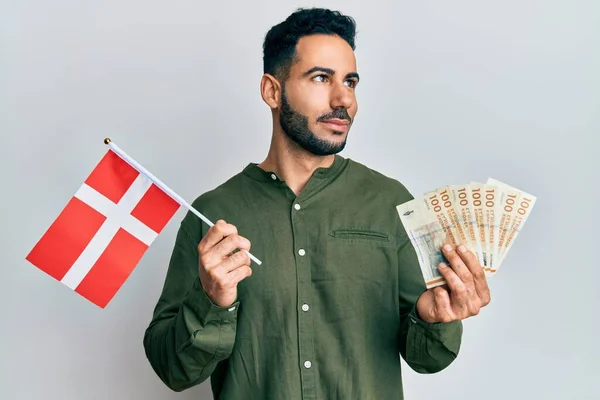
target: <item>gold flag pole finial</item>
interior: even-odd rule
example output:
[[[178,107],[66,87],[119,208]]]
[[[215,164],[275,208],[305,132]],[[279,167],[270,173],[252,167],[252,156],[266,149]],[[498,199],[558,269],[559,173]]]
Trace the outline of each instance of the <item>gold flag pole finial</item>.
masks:
[[[111,139],[107,137],[104,139],[104,143],[108,145],[111,141]]]

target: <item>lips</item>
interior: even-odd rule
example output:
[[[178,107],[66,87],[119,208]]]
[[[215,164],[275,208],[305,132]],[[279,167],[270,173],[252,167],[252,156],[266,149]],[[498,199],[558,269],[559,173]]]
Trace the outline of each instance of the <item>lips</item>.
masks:
[[[340,132],[344,132],[344,133],[348,130],[349,126],[349,121],[340,119],[329,119],[331,120],[326,120],[322,121],[327,127],[335,131]]]
[[[348,125],[349,123],[349,121],[342,119],[331,119],[327,120],[322,121],[327,124],[335,125],[343,127]]]

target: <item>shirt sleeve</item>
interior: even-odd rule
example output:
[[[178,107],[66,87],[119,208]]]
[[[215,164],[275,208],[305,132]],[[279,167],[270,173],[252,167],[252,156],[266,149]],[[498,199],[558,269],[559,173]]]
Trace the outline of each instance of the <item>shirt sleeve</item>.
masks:
[[[398,237],[398,280],[400,323],[399,347],[401,356],[413,370],[419,373],[436,373],[448,367],[457,357],[460,349],[462,339],[463,325],[461,321],[455,321],[447,323],[427,323],[419,317],[416,308],[417,299],[427,290],[415,249],[400,222]],[[407,201],[413,198],[406,190],[402,201]]]
[[[198,276],[198,258],[197,245],[200,239],[200,233],[194,238],[193,231],[185,225],[194,223],[200,232],[199,223],[190,219],[197,217],[188,215],[182,222],[177,234],[163,289],[154,311],[151,321],[145,332],[143,340],[146,356],[154,371],[169,388],[178,392],[203,382],[210,376],[220,362],[228,358],[233,348],[236,332],[237,315],[239,307],[238,301],[226,308],[215,305],[204,292]]]

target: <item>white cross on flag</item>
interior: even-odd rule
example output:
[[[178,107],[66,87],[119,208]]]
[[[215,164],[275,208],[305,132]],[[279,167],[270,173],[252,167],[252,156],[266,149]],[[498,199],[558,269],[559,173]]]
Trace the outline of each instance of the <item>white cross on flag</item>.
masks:
[[[174,199],[112,150],[108,150],[104,156],[52,224],[26,257],[29,262],[103,309],[122,286],[146,251],[180,207],[180,203]]]

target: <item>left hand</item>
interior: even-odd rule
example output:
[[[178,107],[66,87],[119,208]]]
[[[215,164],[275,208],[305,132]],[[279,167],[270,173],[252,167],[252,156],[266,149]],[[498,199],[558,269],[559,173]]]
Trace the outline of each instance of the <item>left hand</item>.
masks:
[[[491,300],[490,293],[485,273],[475,254],[461,245],[454,249],[450,245],[445,245],[442,251],[446,258],[450,263],[450,267],[443,262],[439,267],[440,272],[447,282],[447,286],[440,286],[429,289],[420,296],[417,302],[417,311],[420,318],[426,322],[432,323],[437,322],[448,322],[465,319],[478,314],[481,308],[489,304]]]

